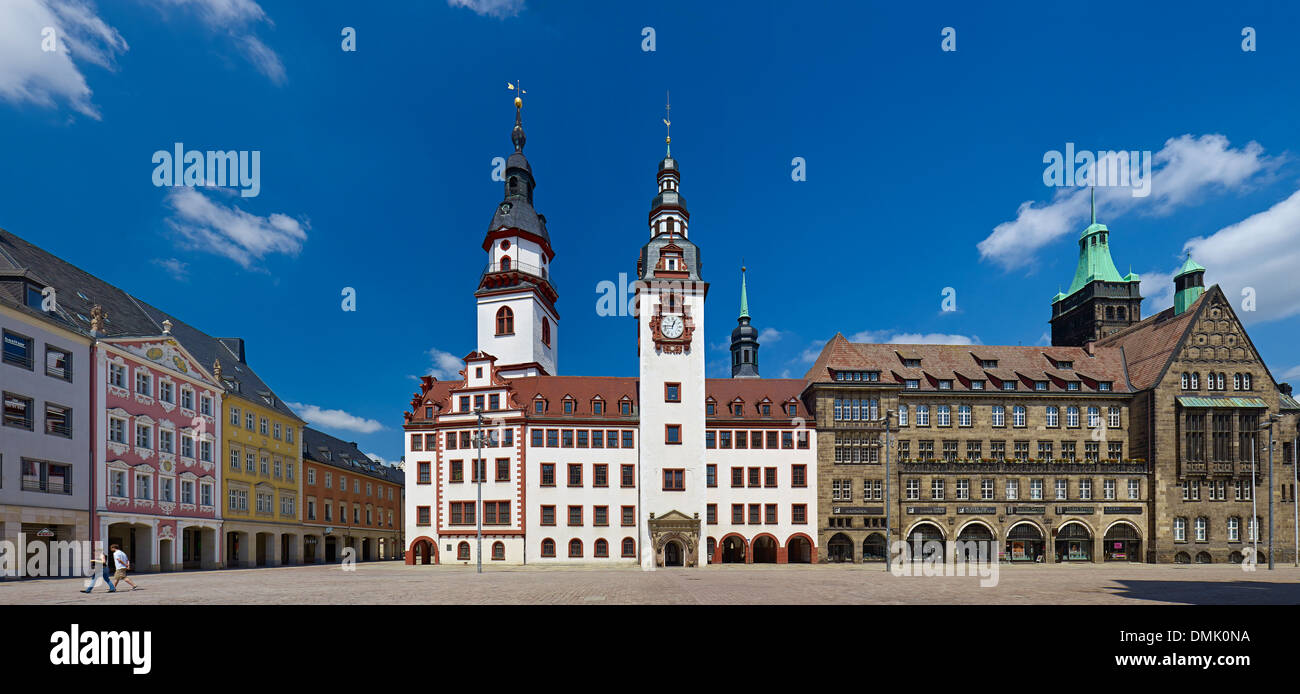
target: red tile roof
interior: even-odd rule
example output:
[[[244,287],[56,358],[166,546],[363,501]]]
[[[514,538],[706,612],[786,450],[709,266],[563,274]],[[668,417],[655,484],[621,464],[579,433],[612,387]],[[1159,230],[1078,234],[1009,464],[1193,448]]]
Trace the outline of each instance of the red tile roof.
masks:
[[[1096,343],[1098,349],[1121,349],[1125,357],[1130,380],[1135,390],[1141,390],[1154,386],[1173,357],[1173,353],[1181,344],[1189,326],[1204,304],[1209,290],[1180,315],[1175,316],[1171,307],[1119,332],[1104,338]]]
[[[852,343],[839,333],[827,344],[805,376],[809,382],[834,382],[834,371],[879,370],[882,383],[900,383],[907,379],[921,379],[923,389],[931,385],[922,373],[939,380],[953,380],[953,390],[969,390],[969,386],[956,375],[979,378],[993,377],[1009,380],[1049,380],[1049,392],[1066,392],[1065,388],[1049,378],[1049,374],[1059,374],[1067,380],[1091,379],[1111,382],[1112,392],[1128,392],[1122,355],[1118,348],[1094,349],[1094,355],[1080,347],[1067,347],[921,344],[911,345]],[[903,368],[900,355],[921,359],[921,368]],[[1074,372],[1057,369],[1052,359],[1074,361]],[[981,359],[997,359],[997,369],[983,369],[980,364]],[[994,390],[989,383],[985,390]],[[1084,393],[1091,389],[1085,384]]]

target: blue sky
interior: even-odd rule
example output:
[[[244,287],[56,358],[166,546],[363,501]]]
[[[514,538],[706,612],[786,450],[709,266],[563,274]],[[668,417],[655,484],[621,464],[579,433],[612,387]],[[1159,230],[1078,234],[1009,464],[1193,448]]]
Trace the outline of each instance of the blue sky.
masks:
[[[663,144],[664,90],[672,90],[673,146],[711,288],[707,324],[710,375],[725,374],[727,334],[736,322],[741,259],[749,268],[750,313],[764,334],[760,363],[764,376],[801,376],[824,341],[838,331],[853,339],[1033,344],[1045,341],[1050,298],[1073,277],[1078,232],[1087,222],[1087,190],[1046,187],[1044,153],[1066,149],[1146,151],[1155,157],[1150,196],[1135,199],[1127,189],[1098,189],[1099,219],[1111,227],[1115,264],[1143,275],[1148,314],[1170,305],[1169,276],[1189,249],[1233,299],[1276,378],[1300,378],[1295,270],[1300,264],[1300,127],[1300,9],[1252,3],[1001,5],[994,11],[958,3],[618,3],[485,0],[299,3],[245,0],[10,0],[0,6],[0,225],[214,334],[245,337],[252,366],[309,420],[391,462],[400,455],[401,413],[422,374],[454,375],[448,364],[474,348],[474,289],[485,259],[480,245],[502,187],[491,179],[491,158],[508,154],[514,114],[506,81],[523,80],[528,154],[538,181],[535,205],[549,220],[561,317],[560,372],[625,376],[637,372],[633,319],[597,316],[595,285],[634,271]],[[151,156],[178,142],[189,148],[260,151],[261,194],[242,198],[232,189],[155,188]],[[55,27],[59,50],[40,51],[44,27]],[[341,311],[342,288],[356,288],[357,311]],[[356,52],[341,50],[343,26],[356,28]],[[943,27],[955,28],[956,51],[941,51]],[[957,311],[941,311],[944,287],[955,289]],[[1255,28],[1256,51],[1242,51],[1243,27]],[[793,158],[806,161],[806,181],[791,180]],[[1255,311],[1241,310],[1242,288],[1253,289]],[[643,51],[644,27],[654,28],[655,51]]]

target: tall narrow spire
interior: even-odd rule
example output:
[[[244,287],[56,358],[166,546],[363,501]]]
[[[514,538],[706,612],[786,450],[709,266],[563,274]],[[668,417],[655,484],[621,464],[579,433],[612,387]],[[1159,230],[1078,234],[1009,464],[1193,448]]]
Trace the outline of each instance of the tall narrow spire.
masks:
[[[745,277],[746,267],[742,265],[742,285],[740,297],[740,312],[739,317],[745,318],[749,317],[747,297],[747,289]]]
[[[671,119],[671,109],[670,92],[666,92],[666,114],[663,120],[666,127],[666,156],[671,158],[671,138],[670,133]]]

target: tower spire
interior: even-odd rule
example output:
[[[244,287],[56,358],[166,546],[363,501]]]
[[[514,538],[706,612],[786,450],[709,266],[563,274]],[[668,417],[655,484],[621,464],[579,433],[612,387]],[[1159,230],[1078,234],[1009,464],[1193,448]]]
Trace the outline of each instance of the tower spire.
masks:
[[[747,297],[747,289],[745,275],[746,271],[746,267],[742,264],[742,285],[740,297],[740,312],[739,317],[745,318],[749,317]]]
[[[666,90],[666,114],[663,120],[666,127],[666,156],[671,157],[671,142],[670,129],[671,123],[670,119],[671,115],[671,109],[670,92]]]

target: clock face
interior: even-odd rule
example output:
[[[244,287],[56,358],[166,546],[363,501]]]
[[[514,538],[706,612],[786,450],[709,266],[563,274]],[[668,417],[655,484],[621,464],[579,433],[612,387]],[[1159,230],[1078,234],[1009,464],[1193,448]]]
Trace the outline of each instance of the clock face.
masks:
[[[670,314],[662,317],[660,327],[662,334],[666,337],[672,339],[678,338],[682,335],[684,328],[684,321],[680,315]]]

